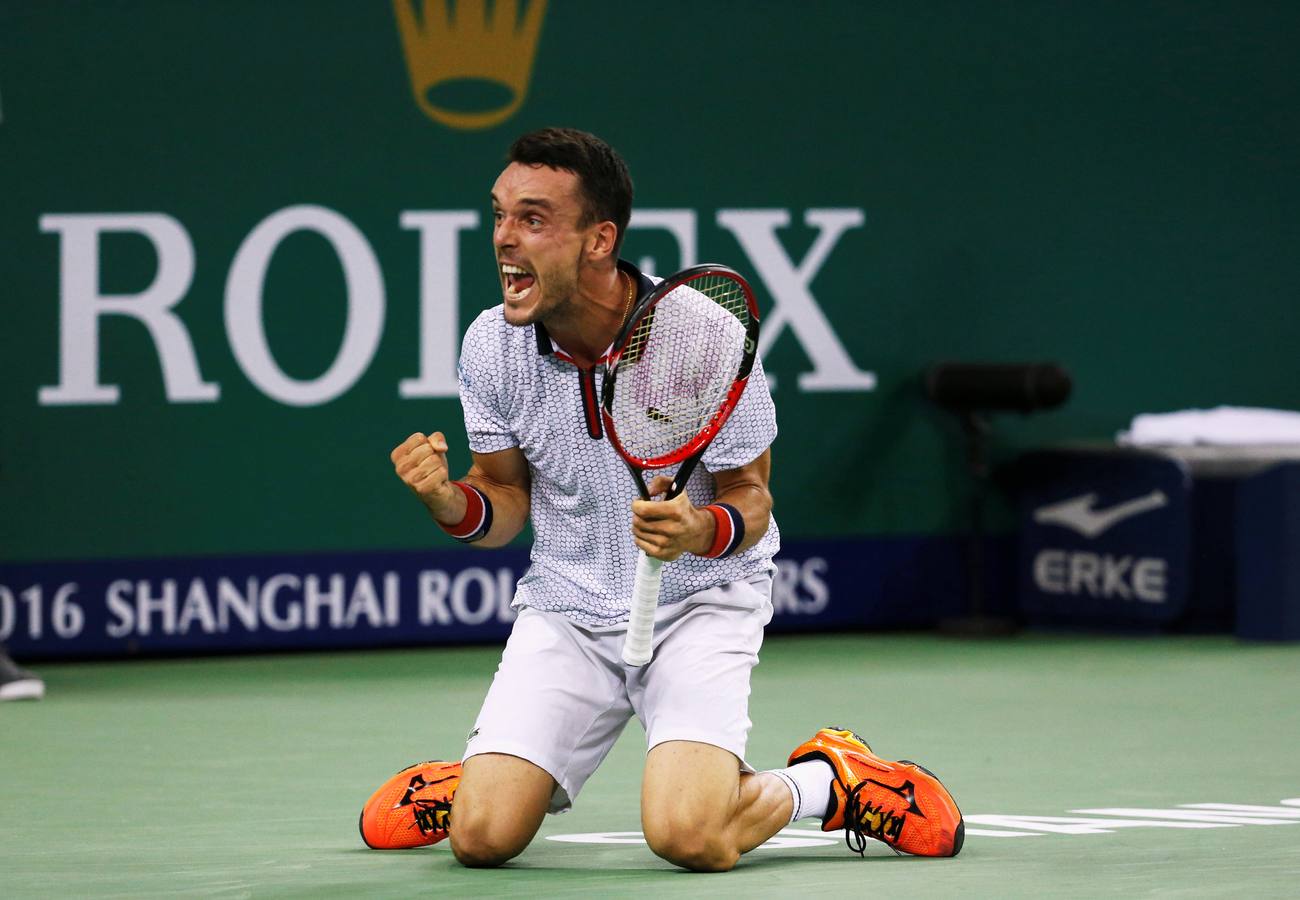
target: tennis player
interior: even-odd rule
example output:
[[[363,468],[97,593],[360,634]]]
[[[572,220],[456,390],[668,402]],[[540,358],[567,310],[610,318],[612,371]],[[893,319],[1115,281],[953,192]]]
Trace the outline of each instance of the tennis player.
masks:
[[[493,238],[503,302],[479,315],[465,336],[460,365],[460,392],[472,459],[468,473],[452,481],[445,435],[414,433],[390,454],[397,474],[451,537],[481,547],[501,547],[533,524],[532,564],[518,583],[513,605],[519,614],[461,760],[409,766],[378,789],[363,809],[359,826],[366,845],[383,850],[433,844],[449,835],[455,857],[466,866],[498,866],[525,850],[547,814],[567,810],[634,714],[645,728],[648,745],[641,796],[642,830],[652,851],[681,868],[724,871],[794,820],[815,815],[827,831],[844,828],[851,847],[860,852],[868,836],[913,855],[952,856],[961,849],[964,825],[951,795],[931,773],[914,763],[883,761],[853,732],[826,727],[795,749],[784,769],[756,773],[745,761],[750,678],[771,612],[772,558],[780,546],[768,485],[776,413],[760,363],[738,405],[681,494],[671,501],[641,501],[621,460],[604,436],[598,408],[602,362],[637,300],[656,283],[618,255],[630,218],[633,189],[626,165],[614,149],[592,134],[550,127],[518,138],[492,190]],[[620,657],[639,549],[665,562],[651,663],[631,668]],[[658,473],[649,485],[652,496],[666,492],[672,478]]]

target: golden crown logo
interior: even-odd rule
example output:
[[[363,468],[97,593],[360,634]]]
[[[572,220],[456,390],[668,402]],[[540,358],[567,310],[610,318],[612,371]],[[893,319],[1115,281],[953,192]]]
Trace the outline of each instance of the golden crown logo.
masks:
[[[482,0],[458,0],[454,4],[441,0],[424,0],[418,20],[411,0],[394,0],[394,8],[416,103],[431,119],[457,129],[484,129],[501,123],[516,112],[526,97],[547,0],[530,0],[521,18],[517,0],[497,0],[489,6]],[[470,111],[448,108],[446,101],[435,103],[434,98],[457,92],[483,95],[485,87],[510,94],[505,102]]]

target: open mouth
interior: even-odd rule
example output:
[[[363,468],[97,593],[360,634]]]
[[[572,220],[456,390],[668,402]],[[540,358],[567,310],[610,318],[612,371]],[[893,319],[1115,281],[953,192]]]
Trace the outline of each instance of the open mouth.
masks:
[[[525,299],[534,287],[537,276],[520,267],[512,264],[502,264],[500,268],[505,282],[505,291],[507,299],[517,302]]]

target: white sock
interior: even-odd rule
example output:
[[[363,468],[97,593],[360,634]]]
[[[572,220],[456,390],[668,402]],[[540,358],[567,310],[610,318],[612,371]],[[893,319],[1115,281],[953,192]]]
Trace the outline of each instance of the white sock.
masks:
[[[824,818],[829,804],[831,784],[834,778],[834,770],[826,761],[814,759],[781,769],[767,771],[779,778],[790,790],[794,801],[790,822],[809,817]]]

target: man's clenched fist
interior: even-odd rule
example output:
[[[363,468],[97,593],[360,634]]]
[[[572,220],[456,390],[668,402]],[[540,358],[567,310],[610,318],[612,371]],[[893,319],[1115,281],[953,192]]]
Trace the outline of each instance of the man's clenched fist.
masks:
[[[419,498],[434,516],[439,521],[458,521],[464,514],[464,494],[450,483],[446,454],[448,447],[445,437],[440,431],[427,436],[418,432],[411,435],[390,454],[397,475]]]

